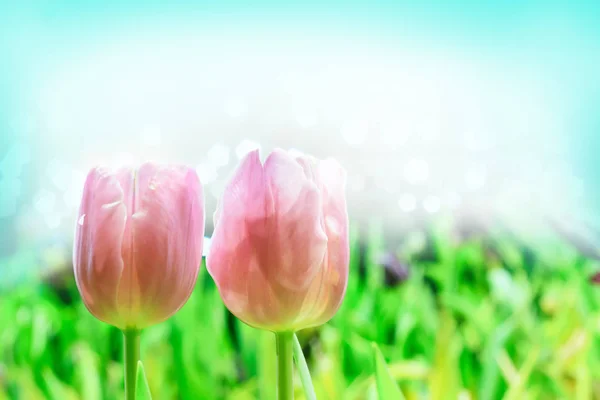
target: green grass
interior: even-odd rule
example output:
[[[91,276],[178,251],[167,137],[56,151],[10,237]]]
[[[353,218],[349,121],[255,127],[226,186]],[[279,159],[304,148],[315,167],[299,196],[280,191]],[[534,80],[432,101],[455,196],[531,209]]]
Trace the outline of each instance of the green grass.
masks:
[[[573,247],[549,233],[543,241],[531,242],[507,230],[490,231],[459,239],[449,221],[440,221],[425,231],[405,235],[395,250],[412,265],[409,279],[395,286],[384,285],[384,272],[374,261],[385,241],[375,223],[370,229],[361,269],[357,232],[353,230],[350,278],[345,301],[335,318],[322,328],[298,332],[304,348],[319,399],[377,399],[374,356],[372,342],[379,346],[392,376],[408,399],[600,399],[600,315],[598,311],[600,289],[589,285],[588,276],[600,268],[598,264],[583,257]],[[41,282],[21,284],[0,296],[0,399],[116,399],[123,398],[122,339],[119,331],[94,319],[82,304],[69,273],[63,288]],[[169,321],[145,331],[142,336],[142,356],[153,399],[275,399],[274,335],[252,329],[229,316],[209,275],[203,267],[194,293],[185,307]],[[304,399],[300,380],[296,378],[296,398]]]

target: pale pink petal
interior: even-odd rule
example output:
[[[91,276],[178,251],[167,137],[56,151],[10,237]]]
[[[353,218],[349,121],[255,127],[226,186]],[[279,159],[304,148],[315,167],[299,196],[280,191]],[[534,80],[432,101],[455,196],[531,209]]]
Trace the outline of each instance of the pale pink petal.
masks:
[[[266,275],[270,275],[286,290],[298,291],[306,289],[315,276],[324,258],[327,245],[327,236],[323,230],[322,219],[322,205],[319,191],[316,185],[310,180],[306,178],[303,168],[299,163],[285,152],[276,150],[270,154],[265,163],[265,175],[273,196],[274,207],[276,211],[269,237],[267,257],[261,261],[268,270]],[[256,243],[256,247],[262,244]]]
[[[215,281],[226,305],[237,315],[245,314],[248,301],[248,285],[252,284],[252,277],[251,265],[255,259],[257,250],[251,246],[250,235],[266,238],[269,230],[268,216],[273,213],[272,199],[264,182],[264,175],[263,168],[260,162],[258,151],[253,151],[246,156],[228,184],[215,214],[215,230],[212,237],[210,251],[207,257],[207,269]]]
[[[119,319],[117,304],[117,286],[124,267],[121,255],[121,247],[125,225],[126,213],[126,208],[123,202],[123,193],[118,181],[109,171],[102,169],[93,169],[89,174],[86,181],[81,205],[77,222],[74,246],[74,269],[76,281],[84,302],[92,314],[104,321],[112,323]]]
[[[143,164],[137,172],[135,206],[132,217],[131,245],[132,253],[132,268],[123,274],[119,290],[119,304],[130,313],[129,319],[134,322],[138,328],[160,322],[176,312],[187,300],[195,284],[201,259],[204,221],[202,189],[196,175],[192,170],[184,167],[165,167],[152,164]]]
[[[315,303],[319,304],[328,303],[328,307],[324,308],[315,325],[319,325],[330,319],[340,306],[344,296],[347,284],[349,260],[349,225],[345,193],[346,173],[336,160],[329,159],[319,162],[318,177],[322,189],[323,209],[325,224],[325,228],[329,242],[328,243],[327,261],[323,269],[323,282],[324,288]]]
[[[311,157],[294,158],[280,150],[275,150],[261,166],[257,151],[247,156],[226,189],[215,216],[215,227],[207,266],[217,285],[225,303],[234,314],[251,326],[276,331],[295,330],[324,323],[334,315],[342,300],[346,285],[348,270],[348,220],[344,195],[345,173],[334,161],[321,162]]]

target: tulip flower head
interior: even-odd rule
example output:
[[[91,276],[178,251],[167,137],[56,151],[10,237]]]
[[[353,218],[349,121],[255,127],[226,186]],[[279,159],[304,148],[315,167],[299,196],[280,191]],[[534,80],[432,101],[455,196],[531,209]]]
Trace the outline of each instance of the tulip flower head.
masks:
[[[176,312],[188,299],[195,284],[201,260],[204,231],[204,204],[201,184],[194,170],[178,166],[163,166],[147,163],[136,169],[123,169],[112,171],[102,168],[92,169],[87,177],[76,227],[73,262],[77,285],[86,306],[92,314],[101,320],[122,329],[141,329],[163,321]]]
[[[345,193],[345,171],[337,162],[331,159],[320,161],[308,156],[295,157],[282,150],[274,150],[262,165],[257,150],[248,154],[227,186],[214,216],[215,229],[207,259],[207,268],[217,285],[224,302],[233,314],[251,326],[276,332],[294,331],[323,324],[333,317],[341,304],[347,284],[349,256],[348,221]]]

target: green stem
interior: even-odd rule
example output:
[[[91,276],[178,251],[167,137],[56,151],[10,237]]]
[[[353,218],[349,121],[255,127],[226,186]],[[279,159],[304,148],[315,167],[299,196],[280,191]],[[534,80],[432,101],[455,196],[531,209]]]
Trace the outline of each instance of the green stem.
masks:
[[[277,378],[278,382],[277,399],[280,400],[293,400],[294,396],[293,387],[293,332],[283,332],[281,333],[276,333],[277,361]]]
[[[296,361],[296,365],[298,369],[300,378],[304,389],[305,395],[307,400],[317,400],[314,388],[310,374],[301,346],[298,339],[294,333],[293,338],[293,351],[294,357]]]
[[[124,355],[125,377],[125,394],[126,400],[136,400],[137,365],[140,358],[140,331],[133,329],[128,329],[123,331],[124,337]]]

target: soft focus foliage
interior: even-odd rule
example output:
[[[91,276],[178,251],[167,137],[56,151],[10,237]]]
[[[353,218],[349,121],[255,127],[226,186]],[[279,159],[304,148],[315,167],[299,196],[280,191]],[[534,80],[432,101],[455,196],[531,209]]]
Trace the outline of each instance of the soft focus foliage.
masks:
[[[350,277],[346,298],[338,314],[324,327],[299,332],[319,399],[377,399],[373,342],[381,349],[391,375],[407,399],[591,399],[600,396],[599,289],[588,282],[590,274],[600,268],[563,241],[551,237],[543,243],[531,242],[513,232],[498,229],[460,235],[447,221],[441,221],[422,232],[413,232],[398,241],[398,255],[412,266],[409,278],[395,286],[385,286],[385,271],[375,263],[385,240],[374,223],[365,237],[368,243],[363,252],[356,241],[357,229],[352,230]],[[60,283],[22,285],[0,296],[0,399],[117,399],[122,397],[121,332],[94,319],[83,306],[72,279],[67,275],[63,288]],[[212,280],[203,266],[195,291],[186,305],[170,320],[145,331],[142,340],[142,357],[154,399],[249,399],[275,400],[275,359],[273,334],[249,328],[228,313]],[[296,380],[296,398],[303,399],[302,387]]]

